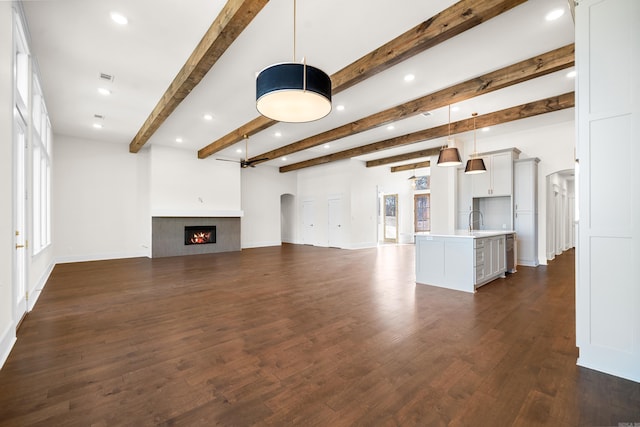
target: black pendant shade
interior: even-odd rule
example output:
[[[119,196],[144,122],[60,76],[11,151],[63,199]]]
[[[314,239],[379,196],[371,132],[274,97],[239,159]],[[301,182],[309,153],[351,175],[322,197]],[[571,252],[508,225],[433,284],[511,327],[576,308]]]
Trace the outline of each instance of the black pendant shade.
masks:
[[[474,149],[473,153],[470,158],[467,162],[465,169],[465,174],[478,174],[486,172],[486,167],[482,158],[477,157],[476,132],[476,122],[477,112],[472,113],[473,119],[474,135]]]
[[[256,107],[261,114],[273,120],[284,122],[292,122],[296,123],[313,121],[325,117],[331,110],[331,78],[321,70],[315,67],[299,63],[278,63],[270,66],[261,71],[256,80]]]
[[[472,158],[467,161],[467,163],[465,169],[465,173],[468,174],[477,174],[486,172],[486,167],[482,158]]]
[[[446,148],[442,148],[440,151],[437,163],[438,166],[456,166],[462,164],[458,149],[454,147],[448,147]]]

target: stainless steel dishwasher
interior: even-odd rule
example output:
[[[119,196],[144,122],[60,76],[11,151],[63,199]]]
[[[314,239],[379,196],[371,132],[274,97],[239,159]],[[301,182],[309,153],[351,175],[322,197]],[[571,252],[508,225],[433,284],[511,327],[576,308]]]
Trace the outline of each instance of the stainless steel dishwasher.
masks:
[[[512,273],[516,273],[515,256],[515,234],[507,234],[506,237],[505,247],[506,253],[506,266],[507,272]]]

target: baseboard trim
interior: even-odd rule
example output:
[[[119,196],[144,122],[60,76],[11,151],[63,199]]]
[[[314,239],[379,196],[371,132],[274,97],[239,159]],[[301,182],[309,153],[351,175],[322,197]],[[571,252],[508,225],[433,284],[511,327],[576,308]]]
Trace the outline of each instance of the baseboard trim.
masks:
[[[27,310],[28,312],[32,311],[36,304],[56,264],[52,262],[45,271],[40,278],[36,284],[34,289],[29,291],[29,297],[27,303]]]
[[[374,248],[378,246],[378,244],[374,242],[360,242],[362,243],[353,244],[348,247],[348,249],[354,250],[359,249],[365,249]]]
[[[150,258],[150,254],[148,250],[132,253],[117,253],[99,254],[76,256],[72,256],[58,257],[54,260],[54,264],[60,264],[80,262],[100,261],[107,260],[119,259],[134,258],[145,257]]]
[[[8,328],[4,331],[0,337],[0,369],[3,367],[16,341],[15,326],[12,321]]]
[[[581,355],[577,360],[576,365],[580,367],[589,369],[635,382],[640,384],[640,372],[637,367],[633,367],[633,363],[625,363],[625,360],[600,360],[603,358],[596,356],[585,356]]]
[[[242,249],[259,248],[264,247],[281,246],[283,242],[277,241],[274,241],[270,242],[252,242],[244,244],[242,244]]]

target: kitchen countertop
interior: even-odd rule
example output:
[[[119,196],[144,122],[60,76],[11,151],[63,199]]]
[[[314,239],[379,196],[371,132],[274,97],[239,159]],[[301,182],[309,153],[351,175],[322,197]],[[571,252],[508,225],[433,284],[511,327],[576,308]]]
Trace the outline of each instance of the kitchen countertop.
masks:
[[[420,236],[433,237],[450,237],[471,238],[475,239],[476,238],[491,237],[495,236],[511,234],[515,234],[515,230],[477,230],[473,231],[463,230],[455,230],[452,232],[446,232],[442,233],[434,232],[421,232],[415,233],[416,237]]]

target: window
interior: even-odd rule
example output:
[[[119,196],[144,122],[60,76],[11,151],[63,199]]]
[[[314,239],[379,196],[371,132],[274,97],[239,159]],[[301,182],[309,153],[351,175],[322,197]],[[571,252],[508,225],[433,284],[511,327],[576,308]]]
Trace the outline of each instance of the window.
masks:
[[[16,15],[15,20],[15,92],[16,106],[23,117],[27,117],[29,93],[29,80],[30,76],[29,65],[29,53],[21,20]]]
[[[414,197],[414,212],[415,232],[425,232],[430,231],[430,194],[415,194]]]
[[[52,131],[41,89],[35,74],[33,80],[33,97],[32,122],[33,130],[32,134],[33,160],[33,254],[37,253],[48,246],[51,242],[51,147]]]

